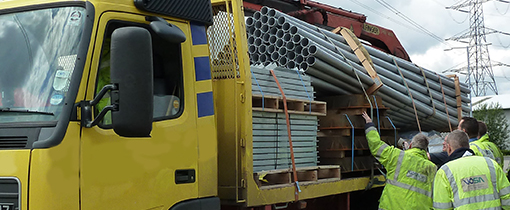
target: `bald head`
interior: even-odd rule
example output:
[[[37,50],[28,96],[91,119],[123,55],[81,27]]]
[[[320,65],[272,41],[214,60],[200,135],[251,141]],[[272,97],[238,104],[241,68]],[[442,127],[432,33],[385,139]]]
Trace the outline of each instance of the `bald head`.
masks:
[[[420,133],[420,134],[415,135],[412,140],[411,143],[412,148],[417,148],[425,150],[429,147],[428,146],[429,142],[428,137],[423,134]]]
[[[469,138],[467,134],[463,131],[459,130],[453,130],[446,138],[446,143],[450,145],[451,149],[451,151],[448,151],[449,156],[454,150],[461,148],[469,148]]]

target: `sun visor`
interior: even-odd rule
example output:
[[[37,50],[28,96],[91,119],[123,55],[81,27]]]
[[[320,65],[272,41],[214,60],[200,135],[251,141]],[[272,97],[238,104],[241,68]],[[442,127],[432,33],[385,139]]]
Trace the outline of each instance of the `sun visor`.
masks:
[[[134,4],[138,9],[154,13],[181,18],[197,22],[203,23],[207,25],[212,25],[213,21],[212,14],[211,0],[185,0],[187,1],[179,0],[134,0]]]

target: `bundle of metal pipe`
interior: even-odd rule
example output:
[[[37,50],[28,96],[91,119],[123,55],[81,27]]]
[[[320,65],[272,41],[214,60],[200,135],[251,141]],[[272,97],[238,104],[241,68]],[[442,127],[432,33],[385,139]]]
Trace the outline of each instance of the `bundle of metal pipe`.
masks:
[[[288,139],[286,118],[284,113],[276,113],[253,111],[253,171],[257,171],[289,168],[292,164]],[[296,167],[317,166],[318,161],[317,140],[317,131],[318,121],[317,116],[308,115],[289,114],[292,139],[295,163]]]
[[[310,75],[317,95],[363,94],[374,82],[343,37],[310,24],[268,7],[263,7],[261,11],[246,19],[250,58],[251,63],[265,65],[272,63],[289,68],[298,68]],[[390,55],[364,44],[364,46],[368,52],[378,75],[384,85],[375,94],[383,98],[384,105],[390,108],[389,115],[398,127],[402,128],[417,127],[415,115],[417,115],[422,129],[427,130],[447,128],[449,122],[454,126],[458,125],[457,98],[454,80],[416,65],[408,61]],[[469,112],[469,89],[466,84],[459,84],[461,102],[459,106],[464,114]]]

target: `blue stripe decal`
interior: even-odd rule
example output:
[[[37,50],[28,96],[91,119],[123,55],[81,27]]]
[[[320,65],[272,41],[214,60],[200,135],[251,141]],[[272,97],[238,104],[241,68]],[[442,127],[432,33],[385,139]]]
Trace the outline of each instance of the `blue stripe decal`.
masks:
[[[195,67],[195,71],[196,81],[209,80],[211,79],[211,71],[209,57],[195,57],[194,59]]]
[[[193,23],[193,21],[190,25],[191,30],[192,40],[193,45],[200,45],[207,44],[206,29],[207,28],[203,25],[198,25],[198,23]]]
[[[214,115],[214,111],[213,94],[212,92],[206,92],[204,93],[198,93],[197,96],[197,100],[198,116],[199,118],[202,117]]]

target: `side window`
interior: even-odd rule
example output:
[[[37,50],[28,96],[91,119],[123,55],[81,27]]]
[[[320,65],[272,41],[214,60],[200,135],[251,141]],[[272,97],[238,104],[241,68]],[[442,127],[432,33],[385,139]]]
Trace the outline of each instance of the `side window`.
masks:
[[[154,98],[153,116],[155,121],[176,118],[180,116],[184,107],[183,76],[182,61],[181,44],[169,43],[153,32],[147,25],[132,23],[128,23],[120,21],[110,21],[107,26],[101,50],[101,55],[96,84],[96,89],[95,94],[97,95],[104,86],[110,83],[110,40],[112,32],[117,28],[130,26],[143,27],[150,31],[152,36],[153,57],[154,93],[153,100]],[[96,106],[95,115],[97,116],[100,111],[105,107],[110,104],[110,98],[107,93]],[[107,128],[111,126],[111,114],[109,113],[104,117],[100,126]]]

